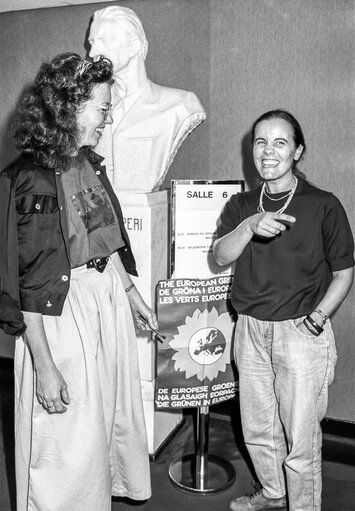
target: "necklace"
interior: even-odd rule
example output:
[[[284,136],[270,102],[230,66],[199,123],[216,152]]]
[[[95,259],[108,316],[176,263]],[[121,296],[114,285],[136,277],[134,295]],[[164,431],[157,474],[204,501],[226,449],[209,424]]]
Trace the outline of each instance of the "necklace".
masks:
[[[285,199],[290,195],[292,190],[291,189],[288,193],[283,196],[278,198],[274,198],[268,195],[265,188],[264,193],[264,194],[269,200],[274,201],[279,201],[283,199]]]
[[[284,205],[280,209],[276,211],[276,213],[280,213],[284,212],[288,205],[289,205],[296,190],[298,182],[298,180],[296,176],[294,176],[295,181],[291,191],[284,196],[279,199],[270,199],[273,200],[280,200],[284,198],[288,197]],[[265,210],[263,206],[263,194],[267,195],[265,191],[266,186],[266,182],[264,182],[261,190],[259,200],[259,204],[257,208],[257,212],[262,213],[260,212],[265,212]]]

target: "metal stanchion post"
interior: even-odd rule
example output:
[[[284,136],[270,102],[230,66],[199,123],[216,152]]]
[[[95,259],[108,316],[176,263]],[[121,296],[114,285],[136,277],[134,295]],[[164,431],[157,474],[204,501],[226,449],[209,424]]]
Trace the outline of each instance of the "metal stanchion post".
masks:
[[[198,408],[197,421],[197,432],[196,455],[196,482],[197,488],[201,491],[205,490],[207,486],[208,474],[208,436],[209,414],[209,407],[202,407]]]
[[[195,453],[186,455],[172,462],[169,468],[169,478],[176,487],[184,491],[191,493],[208,494],[220,492],[230,486],[235,481],[235,471],[231,463],[223,458],[208,453],[209,407],[197,407],[196,440],[196,446]]]

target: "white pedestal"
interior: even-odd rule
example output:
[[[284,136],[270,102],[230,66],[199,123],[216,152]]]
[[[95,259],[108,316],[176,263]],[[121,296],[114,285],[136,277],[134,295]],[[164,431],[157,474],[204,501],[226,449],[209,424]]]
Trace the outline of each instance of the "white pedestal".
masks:
[[[139,278],[133,277],[132,279],[143,298],[150,307],[155,308],[155,295],[157,282],[168,277],[168,190],[146,193],[133,193],[125,192],[117,193],[122,209],[126,227],[137,264]],[[142,390],[144,410],[147,429],[149,454],[154,454],[160,446],[182,420],[182,413],[154,411],[154,385],[156,373],[156,349],[155,342],[151,340],[151,335],[146,333],[138,333],[138,348],[139,364],[142,383]]]

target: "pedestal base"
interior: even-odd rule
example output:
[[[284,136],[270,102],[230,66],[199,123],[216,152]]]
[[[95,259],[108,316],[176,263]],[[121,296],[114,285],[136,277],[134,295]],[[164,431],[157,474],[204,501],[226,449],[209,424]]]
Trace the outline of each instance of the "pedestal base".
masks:
[[[202,484],[200,479],[196,474],[196,454],[190,454],[171,462],[169,469],[169,477],[172,483],[179,489],[188,493],[205,494],[214,494],[222,491],[232,485],[235,479],[235,470],[230,462],[218,456],[212,455],[208,455],[207,472],[205,480]]]
[[[123,212],[125,224],[137,264],[139,278],[131,277],[146,303],[154,309],[155,305],[156,284],[160,280],[166,279],[168,275],[168,207],[169,202],[168,191],[164,190],[150,193],[134,193],[124,192],[119,194],[116,190]],[[175,412],[156,411],[154,405],[154,391],[156,372],[156,342],[152,341],[151,334],[145,331],[138,332],[138,352],[144,413],[146,423],[149,455],[153,457],[165,441],[176,429],[183,420],[181,411]]]
[[[136,260],[139,278],[131,277],[134,283],[148,306],[155,309],[155,302],[156,286],[159,280],[166,279],[168,270],[168,190],[149,193],[117,193],[122,209],[126,229],[130,239],[132,250]],[[156,375],[155,360],[155,345],[151,338],[151,333],[141,332],[138,335],[138,354],[141,379],[148,381],[154,380]]]

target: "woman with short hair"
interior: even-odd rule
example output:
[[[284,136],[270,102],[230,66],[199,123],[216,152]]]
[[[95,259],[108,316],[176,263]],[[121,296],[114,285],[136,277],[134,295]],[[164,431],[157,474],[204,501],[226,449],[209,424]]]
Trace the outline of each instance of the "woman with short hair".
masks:
[[[232,196],[222,214],[213,250],[217,263],[223,265],[236,261],[231,299],[238,316],[235,335],[235,356],[238,367],[240,387],[240,405],[244,438],[262,488],[250,496],[236,498],[230,505],[231,511],[246,511],[285,508],[288,501],[290,511],[319,511],[321,506],[321,433],[320,422],[326,413],[328,398],[328,386],[333,380],[336,353],[333,333],[329,318],[348,294],[353,280],[354,244],[347,216],[338,199],[331,193],[322,190],[309,183],[297,168],[297,163],[305,152],[305,143],[301,126],[291,113],[279,109],[264,113],[255,122],[252,129],[252,138],[254,162],[261,179],[261,184],[257,189]]]

